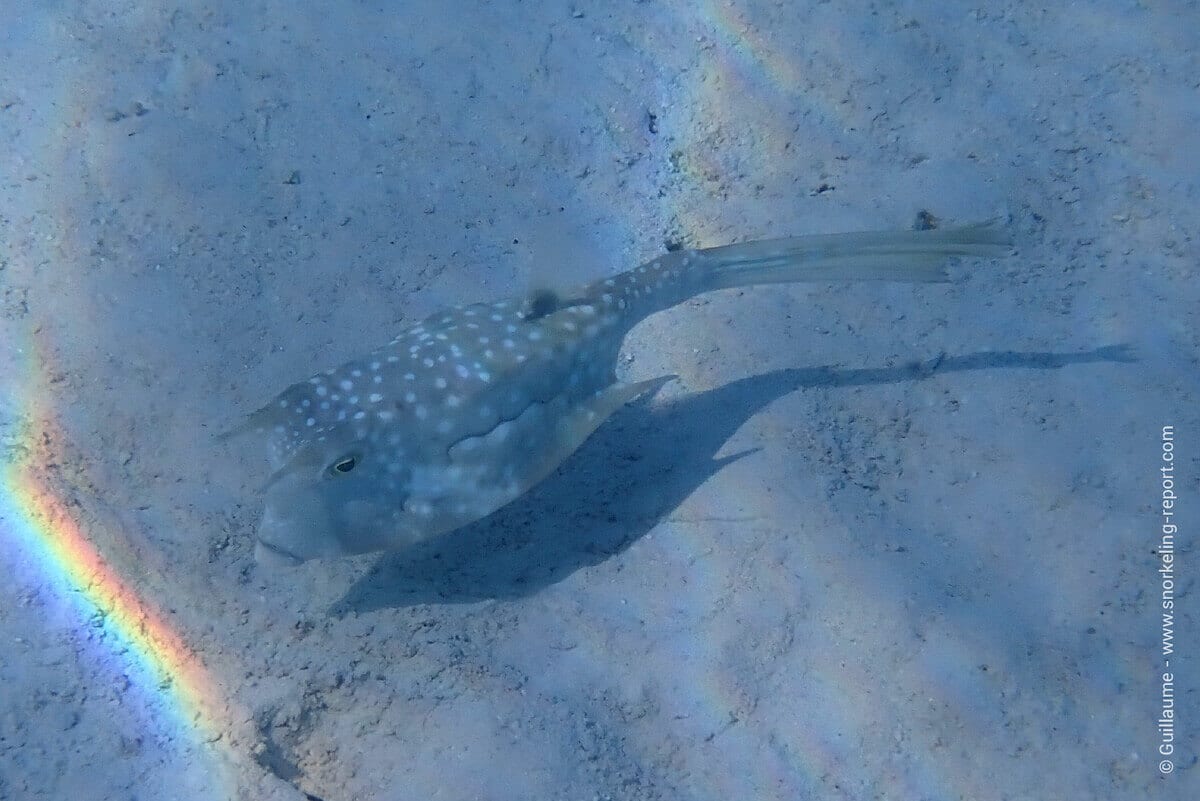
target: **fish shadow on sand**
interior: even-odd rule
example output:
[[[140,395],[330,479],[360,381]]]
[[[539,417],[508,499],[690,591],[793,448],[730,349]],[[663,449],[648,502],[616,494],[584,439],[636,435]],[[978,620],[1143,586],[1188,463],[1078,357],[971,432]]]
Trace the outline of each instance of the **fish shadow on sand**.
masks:
[[[888,368],[838,369],[823,367],[784,369],[735,381],[719,388],[658,403],[642,400],[619,411],[551,476],[527,494],[487,518],[403,552],[385,555],[332,606],[332,615],[422,604],[466,603],[527,596],[622,551],[653,528],[712,475],[753,450],[714,458],[727,439],[757,412],[780,397],[800,389],[872,385],[922,380],[938,373],[1007,368],[1056,369],[1072,364],[1133,361],[1129,347],[1123,344],[1074,353],[987,351],[958,356],[942,356]]]

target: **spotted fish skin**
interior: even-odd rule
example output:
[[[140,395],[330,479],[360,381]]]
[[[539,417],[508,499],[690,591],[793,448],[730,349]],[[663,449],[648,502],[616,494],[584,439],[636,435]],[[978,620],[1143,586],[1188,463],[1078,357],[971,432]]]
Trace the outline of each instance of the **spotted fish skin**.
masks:
[[[947,256],[998,256],[1008,248],[1002,232],[986,225],[925,232],[869,233],[799,237],[669,253],[629,271],[561,295],[543,291],[526,297],[460,306],[438,312],[368,354],[287,388],[234,433],[253,432],[262,440],[275,473],[268,482],[255,553],[261,562],[294,564],[310,559],[403,548],[478,520],[520,496],[555,469],[613,412],[640,394],[658,389],[670,376],[633,384],[618,382],[614,372],[623,338],[640,320],[698,294],[720,288],[782,282],[848,280],[940,281]]]

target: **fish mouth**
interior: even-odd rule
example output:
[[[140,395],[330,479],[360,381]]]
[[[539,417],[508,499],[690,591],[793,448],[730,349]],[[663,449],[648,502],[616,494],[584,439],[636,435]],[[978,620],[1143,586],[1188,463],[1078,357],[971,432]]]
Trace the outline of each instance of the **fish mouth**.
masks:
[[[260,539],[256,541],[255,558],[257,563],[272,567],[294,567],[302,564],[305,560],[299,556],[281,547]]]

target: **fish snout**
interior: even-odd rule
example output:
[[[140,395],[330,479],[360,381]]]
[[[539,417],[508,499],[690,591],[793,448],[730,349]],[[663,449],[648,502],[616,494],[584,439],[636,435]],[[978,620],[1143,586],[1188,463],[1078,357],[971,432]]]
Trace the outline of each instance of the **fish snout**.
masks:
[[[286,486],[268,495],[256,534],[255,557],[257,562],[269,567],[295,566],[312,559],[336,554],[338,550],[330,532],[328,516],[320,500],[308,493],[287,491]]]

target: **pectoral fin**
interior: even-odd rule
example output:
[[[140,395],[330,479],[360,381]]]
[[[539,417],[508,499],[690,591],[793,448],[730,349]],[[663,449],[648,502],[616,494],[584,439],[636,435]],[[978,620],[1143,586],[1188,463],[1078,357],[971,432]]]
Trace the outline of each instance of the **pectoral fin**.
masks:
[[[671,374],[631,384],[617,383],[599,392],[559,422],[558,442],[561,461],[578,449],[589,436],[607,419],[621,407],[647,392],[655,392],[668,382],[677,378],[677,375]]]
[[[614,384],[581,401],[573,401],[562,395],[547,405],[533,404],[517,419],[503,423],[486,436],[469,438],[450,447],[449,454],[454,470],[476,471],[475,485],[471,491],[471,514],[478,517],[495,510],[523,494],[545,478],[574,453],[595,430],[620,407],[645,393],[656,390],[677,376],[670,375],[631,384]]]

